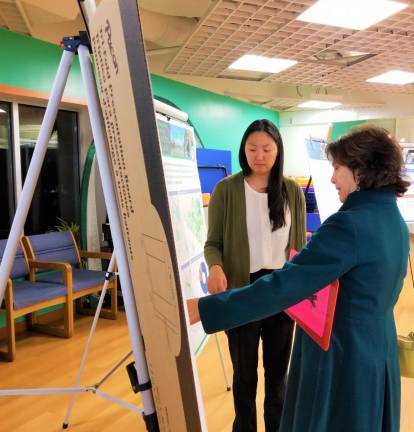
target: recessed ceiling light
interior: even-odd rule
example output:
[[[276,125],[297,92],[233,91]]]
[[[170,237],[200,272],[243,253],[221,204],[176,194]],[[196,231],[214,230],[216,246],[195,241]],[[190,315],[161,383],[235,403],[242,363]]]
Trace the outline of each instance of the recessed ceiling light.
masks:
[[[390,0],[320,0],[309,8],[298,17],[297,20],[345,28],[360,30],[367,28],[383,20],[407,7],[408,4]]]
[[[312,100],[296,105],[300,108],[304,108],[323,109],[328,109],[336,107],[342,105],[340,102],[328,101],[315,100]]]
[[[368,79],[367,82],[380,83],[390,84],[403,85],[414,82],[414,73],[397,70],[392,70],[374,77]]]
[[[244,55],[236,61],[229,66],[229,69],[234,69],[254,71],[261,72],[278,73],[289,68],[297,63],[297,61],[285,59],[274,58],[266,57],[255,55]]]

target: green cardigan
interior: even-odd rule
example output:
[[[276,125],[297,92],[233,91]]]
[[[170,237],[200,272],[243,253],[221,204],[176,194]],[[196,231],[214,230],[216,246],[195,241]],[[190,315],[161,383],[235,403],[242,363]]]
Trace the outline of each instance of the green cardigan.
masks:
[[[211,198],[208,211],[208,234],[204,249],[204,254],[209,268],[214,265],[221,265],[227,278],[228,288],[240,287],[249,283],[250,256],[249,249],[246,216],[246,208],[244,178],[243,173],[239,172],[218,182]],[[284,178],[287,192],[291,217],[291,227],[287,253],[293,248],[298,250],[302,248],[306,241],[306,213],[304,196],[299,186],[292,180]]]

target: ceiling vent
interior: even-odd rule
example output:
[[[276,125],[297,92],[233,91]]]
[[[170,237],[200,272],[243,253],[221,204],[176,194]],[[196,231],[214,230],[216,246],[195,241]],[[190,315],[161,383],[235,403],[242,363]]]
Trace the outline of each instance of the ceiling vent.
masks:
[[[217,76],[217,78],[221,78],[237,80],[254,81],[261,81],[266,78],[272,75],[271,73],[265,72],[250,71],[240,70],[236,70],[227,68],[227,69]]]
[[[311,60],[321,63],[339,66],[344,67],[353,65],[366,60],[370,58],[375,56],[376,54],[367,53],[354,51],[350,51],[330,49],[326,49],[312,56],[311,55]]]

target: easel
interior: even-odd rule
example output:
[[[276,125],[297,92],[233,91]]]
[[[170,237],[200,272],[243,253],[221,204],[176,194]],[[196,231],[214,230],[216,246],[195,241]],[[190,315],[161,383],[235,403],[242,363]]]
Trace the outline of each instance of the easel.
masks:
[[[134,359],[135,371],[137,382],[135,388],[141,392],[144,408],[140,409],[117,399],[98,390],[99,387],[129,355],[124,356],[96,385],[86,387],[1,390],[0,396],[21,395],[34,395],[49,394],[90,392],[119,404],[137,413],[142,413],[148,431],[154,432],[159,431],[157,416],[155,410],[141,332],[128,268],[125,247],[122,239],[121,226],[117,209],[108,156],[106,149],[106,138],[98,96],[89,53],[90,47],[88,38],[86,33],[80,33],[78,37],[70,37],[64,38],[64,49],[58,70],[51,90],[50,97],[18,205],[0,267],[0,304],[3,299],[7,281],[9,277],[20,238],[23,232],[25,222],[47,148],[49,139],[62,97],[73,58],[76,52],[79,56],[81,72],[86,91],[86,96],[103,190],[110,223],[121,283],[124,302]],[[98,309],[93,323],[77,380],[77,386],[81,377],[89,346],[90,339],[94,331],[99,313]],[[114,256],[110,264],[99,304],[101,307],[109,279],[113,274]],[[73,405],[72,399],[62,428],[67,428],[69,416]]]
[[[126,355],[100,380],[95,385],[84,387],[79,387],[80,381],[87,355],[91,338],[95,329],[99,312],[107,286],[106,281],[101,297],[82,360],[75,386],[71,388],[31,389],[12,390],[0,391],[0,396],[15,395],[31,395],[69,393],[73,395],[63,425],[64,429],[68,427],[70,415],[76,393],[90,392],[116,403],[137,413],[143,413],[148,431],[159,431],[157,417],[155,411],[140,328],[135,303],[130,274],[127,266],[126,251],[121,231],[121,226],[118,213],[108,156],[106,148],[106,137],[89,54],[89,43],[86,34],[82,33],[77,37],[65,38],[64,50],[59,68],[53,85],[49,102],[23,190],[21,198],[12,227],[0,270],[0,301],[4,294],[5,284],[10,273],[20,236],[23,231],[24,224],[47,147],[48,142],[74,54],[78,52],[80,61],[82,77],[85,85],[92,130],[96,147],[96,152],[107,209],[119,268],[125,307],[132,344],[135,363],[128,368],[134,390],[141,392],[144,406],[143,410],[117,399],[100,391],[99,387],[123,362],[131,353]],[[229,386],[224,366],[221,350],[216,336],[217,344],[228,390]],[[114,264],[112,259],[106,279],[113,276],[112,269]]]

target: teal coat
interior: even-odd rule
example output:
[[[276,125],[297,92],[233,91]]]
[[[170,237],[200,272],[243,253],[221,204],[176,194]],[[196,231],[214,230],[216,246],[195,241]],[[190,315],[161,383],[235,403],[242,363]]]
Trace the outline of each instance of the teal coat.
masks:
[[[231,328],[268,316],[294,304],[310,295],[338,277],[340,284],[330,348],[326,353],[299,328],[296,334],[281,428],[282,432],[399,432],[400,376],[396,334],[393,311],[405,277],[409,247],[408,230],[399,212],[394,193],[382,191],[359,191],[351,194],[338,212],[328,218],[301,252],[281,269],[263,277],[251,285],[200,299],[199,308],[204,329],[209,333]]]

